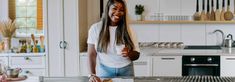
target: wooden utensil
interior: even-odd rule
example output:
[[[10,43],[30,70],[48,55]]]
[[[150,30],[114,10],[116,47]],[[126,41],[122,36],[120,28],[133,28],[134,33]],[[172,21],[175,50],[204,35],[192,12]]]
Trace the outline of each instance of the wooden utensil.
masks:
[[[210,20],[214,21],[215,20],[215,16],[214,5],[214,0],[211,0],[211,9]]]
[[[36,45],[36,43],[34,34],[31,34],[31,37],[34,44],[35,47]]]
[[[224,17],[225,9],[225,2],[226,1],[222,0],[222,8],[220,18],[221,21],[225,21]]]
[[[233,19],[233,14],[230,10],[230,0],[228,0],[227,6],[227,10],[224,14],[224,19],[227,21],[229,21]]]
[[[215,18],[216,21],[220,21],[220,13],[221,13],[219,9],[219,0],[217,0],[216,5]]]
[[[203,2],[202,8],[201,17],[201,21],[205,21],[206,19],[205,6],[205,0],[201,0],[203,1],[202,4]]]
[[[200,19],[199,6],[199,0],[197,0],[196,5],[196,11],[193,16],[195,21],[199,21]]]
[[[44,36],[40,36],[40,46],[43,50],[44,48]]]
[[[31,34],[31,38],[32,38],[34,44],[33,48],[33,52],[36,52],[34,53],[38,52],[38,49],[36,45],[36,42],[34,34]]]
[[[209,2],[210,4],[209,0],[207,0],[207,9],[206,18],[207,16],[206,20],[210,20],[210,6]]]

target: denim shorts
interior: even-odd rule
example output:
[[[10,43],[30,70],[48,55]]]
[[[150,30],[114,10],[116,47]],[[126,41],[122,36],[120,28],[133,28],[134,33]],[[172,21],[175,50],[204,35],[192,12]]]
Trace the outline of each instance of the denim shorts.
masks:
[[[100,63],[97,70],[97,75],[102,78],[112,78],[116,77],[129,76],[131,77],[134,76],[134,72],[133,63],[131,63],[128,65],[124,67],[120,68],[111,68],[104,65]]]

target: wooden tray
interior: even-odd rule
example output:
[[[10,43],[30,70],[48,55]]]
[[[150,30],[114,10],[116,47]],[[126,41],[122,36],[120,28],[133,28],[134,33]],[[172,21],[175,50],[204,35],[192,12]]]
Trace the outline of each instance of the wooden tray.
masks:
[[[23,76],[20,76],[16,78],[7,78],[7,81],[21,81],[27,79],[27,76],[25,75],[21,75]]]

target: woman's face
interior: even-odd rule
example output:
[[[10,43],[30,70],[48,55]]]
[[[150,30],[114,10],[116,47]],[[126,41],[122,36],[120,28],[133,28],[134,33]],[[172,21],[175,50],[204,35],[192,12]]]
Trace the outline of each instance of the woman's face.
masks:
[[[116,26],[119,21],[121,20],[122,16],[124,16],[125,11],[124,8],[123,4],[118,2],[115,2],[114,4],[110,6],[109,11],[109,17],[111,20],[111,25]]]

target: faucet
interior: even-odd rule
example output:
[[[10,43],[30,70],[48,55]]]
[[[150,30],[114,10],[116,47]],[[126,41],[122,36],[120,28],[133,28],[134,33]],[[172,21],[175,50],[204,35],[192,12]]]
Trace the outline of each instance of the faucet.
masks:
[[[224,32],[222,30],[218,29],[217,29],[213,31],[213,33],[220,32],[222,36],[222,42],[221,47],[224,47],[225,45],[225,41],[224,43],[225,37]]]

